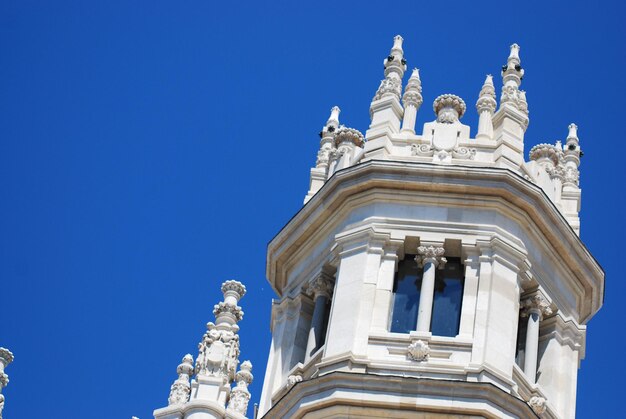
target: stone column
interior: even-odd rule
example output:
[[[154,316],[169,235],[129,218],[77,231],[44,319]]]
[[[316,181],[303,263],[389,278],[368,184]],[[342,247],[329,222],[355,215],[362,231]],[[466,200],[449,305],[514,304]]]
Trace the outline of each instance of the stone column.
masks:
[[[322,339],[322,331],[324,327],[324,319],[326,308],[326,304],[328,304],[332,290],[332,282],[330,277],[326,273],[322,273],[306,285],[304,290],[306,294],[313,298],[314,302],[314,309],[307,344],[305,356],[305,364],[309,360],[316,350],[320,347]]]
[[[524,372],[531,383],[536,383],[537,360],[539,343],[539,325],[543,315],[548,315],[552,314],[552,310],[549,305],[548,301],[540,294],[535,294],[523,300],[521,303],[522,308],[521,313],[521,317],[528,317],[524,358]]]
[[[2,393],[2,389],[8,385],[9,381],[8,375],[4,372],[4,368],[12,362],[14,358],[12,352],[5,348],[1,347],[0,348],[0,419],[2,418],[2,413],[4,406],[4,397],[1,393]]]
[[[432,313],[434,295],[435,279],[435,269],[444,267],[447,260],[443,256],[445,251],[442,245],[418,246],[418,255],[416,259],[420,267],[424,269],[423,273],[418,312],[417,327],[417,332],[430,332],[430,328]]]

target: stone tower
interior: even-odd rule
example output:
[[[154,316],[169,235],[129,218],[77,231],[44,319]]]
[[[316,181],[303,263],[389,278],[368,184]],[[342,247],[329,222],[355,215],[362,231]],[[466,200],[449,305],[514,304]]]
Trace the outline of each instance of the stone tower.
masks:
[[[339,123],[340,108],[334,107],[320,134],[321,143],[304,206],[268,245],[267,276],[279,298],[272,304],[272,339],[258,417],[274,418],[321,417],[511,417],[573,418],[575,414],[577,370],[585,354],[586,324],[603,304],[604,273],[579,238],[580,189],[578,183],[581,152],[576,125],[571,123],[565,143],[535,145],[524,160],[524,135],[529,122],[528,104],[521,86],[523,75],[518,45],[513,44],[502,72],[502,86],[498,105],[493,77],[487,76],[475,102],[479,118],[475,139],[461,120],[468,107],[462,97],[444,93],[433,102],[434,118],[417,134],[415,122],[423,101],[420,74],[415,68],[403,87],[406,68],[401,36],[396,36],[390,53],[384,61],[384,77],[370,105],[371,124],[365,134]]]

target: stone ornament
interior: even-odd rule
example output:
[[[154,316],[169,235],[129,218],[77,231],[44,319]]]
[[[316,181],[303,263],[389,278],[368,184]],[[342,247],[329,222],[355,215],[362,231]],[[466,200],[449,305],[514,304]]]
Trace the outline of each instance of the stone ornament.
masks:
[[[190,390],[190,378],[194,371],[193,362],[193,358],[191,354],[186,354],[182,360],[181,364],[177,367],[178,379],[172,384],[168,401],[169,405],[181,404],[185,403],[189,400]]]
[[[459,122],[466,110],[466,104],[461,97],[451,94],[443,94],[436,98],[433,104],[434,111],[437,116],[437,122],[449,124]]]
[[[213,314],[217,317],[226,314],[232,316],[237,323],[243,319],[243,311],[241,307],[229,304],[225,302],[220,302],[214,306]]]
[[[486,79],[479,94],[479,98],[476,104],[476,108],[479,113],[486,112],[493,114],[495,111],[497,103],[496,102],[496,96],[495,87],[493,83],[493,76],[490,74],[486,76]]]
[[[364,137],[362,133],[358,130],[341,125],[337,131],[335,137],[335,145],[338,146],[344,143],[354,144],[355,146],[362,147],[364,143]]]
[[[0,347],[0,419],[2,419],[2,413],[4,406],[5,398],[1,393],[3,388],[7,386],[9,382],[9,377],[4,371],[7,366],[15,359],[11,351],[3,347]]]
[[[301,375],[295,374],[297,375],[290,375],[287,380],[287,384],[290,388],[291,387],[299,382],[301,382],[303,381],[303,377]]]
[[[526,317],[530,314],[534,312],[538,313],[541,316],[548,316],[554,313],[552,309],[551,310],[550,303],[540,294],[536,294],[523,300],[520,305],[521,309],[521,316]]]
[[[547,402],[545,398],[538,396],[532,396],[528,402],[528,403],[533,410],[537,415],[541,415],[542,414],[546,411],[547,407]]]
[[[424,267],[424,265],[428,263],[432,263],[440,269],[444,267],[447,260],[444,256],[445,250],[443,247],[438,247],[430,245],[431,246],[419,246],[417,250],[418,250],[418,254],[415,259],[420,267]]]
[[[320,274],[312,280],[304,285],[303,292],[310,297],[315,301],[318,297],[323,296],[329,299],[332,294],[333,288],[333,283],[331,278],[324,274]]]
[[[542,144],[538,144],[532,147],[529,153],[530,160],[535,160],[541,163],[546,161],[551,162],[554,167],[558,165],[562,156],[562,151],[558,149],[555,145],[543,143]]]
[[[429,346],[427,342],[421,340],[417,340],[410,344],[407,349],[408,351],[408,355],[410,359],[415,361],[422,362],[427,361],[429,356],[430,350]]]
[[[418,109],[423,102],[421,81],[419,75],[419,69],[414,68],[411,76],[409,80],[405,89],[405,92],[402,98],[403,104],[405,107],[409,106],[413,106]]]
[[[235,377],[237,383],[231,392],[227,410],[234,411],[245,416],[250,398],[250,394],[248,387],[253,380],[253,376],[251,372],[252,368],[252,365],[250,361],[245,361],[241,364],[240,368]]]

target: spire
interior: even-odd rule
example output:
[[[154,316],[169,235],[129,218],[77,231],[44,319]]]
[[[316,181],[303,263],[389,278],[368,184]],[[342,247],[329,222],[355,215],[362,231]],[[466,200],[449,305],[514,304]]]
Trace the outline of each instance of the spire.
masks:
[[[503,80],[505,85],[514,84],[519,88],[524,75],[524,70],[521,66],[521,62],[519,54],[520,49],[519,45],[514,43],[510,47],[510,53],[505,66],[503,66],[502,71]]]
[[[385,79],[383,79],[374,97],[373,102],[387,96],[394,96],[400,101],[402,80],[406,67],[406,60],[404,59],[402,46],[403,38],[398,34],[394,39],[394,43],[390,53],[384,60],[384,71]]]
[[[565,185],[574,187],[578,187],[579,181],[579,171],[580,159],[583,154],[579,145],[579,140],[577,132],[578,126],[573,123],[568,126],[569,131],[564,148],[563,146],[565,170],[564,181]]]
[[[330,127],[331,126],[335,128],[339,127],[339,115],[341,111],[339,107],[335,106],[331,108],[331,114],[326,124],[326,128]]]
[[[478,139],[493,139],[493,126],[492,117],[497,105],[496,100],[495,88],[493,82],[493,77],[489,73],[486,78],[481,90],[479,96],[476,106],[479,116],[478,131],[476,137]]]
[[[245,416],[250,398],[250,394],[248,387],[253,380],[253,376],[251,372],[252,368],[252,365],[250,361],[244,361],[241,365],[239,370],[236,375],[236,387],[232,390],[228,406],[228,410],[233,411]]]
[[[419,69],[414,68],[408,82],[402,99],[404,107],[404,115],[402,127],[402,131],[403,131],[415,134],[415,125],[417,113],[423,102],[421,82],[419,75]]]
[[[3,412],[5,398],[2,394],[2,389],[8,385],[9,381],[9,377],[4,371],[6,367],[13,361],[14,357],[12,353],[7,348],[0,347],[0,419],[2,419],[2,410]]]
[[[523,126],[524,130],[528,127],[528,108],[526,100],[526,92],[519,90],[524,74],[524,70],[521,66],[519,54],[520,47],[516,44],[510,46],[511,51],[506,64],[502,68],[503,85],[501,99],[501,107],[505,105],[510,106],[520,111],[524,117]]]
[[[181,364],[177,368],[178,378],[171,387],[168,402],[169,405],[181,404],[185,403],[189,400],[190,390],[190,377],[193,372],[193,358],[191,354],[188,354],[183,357]]]

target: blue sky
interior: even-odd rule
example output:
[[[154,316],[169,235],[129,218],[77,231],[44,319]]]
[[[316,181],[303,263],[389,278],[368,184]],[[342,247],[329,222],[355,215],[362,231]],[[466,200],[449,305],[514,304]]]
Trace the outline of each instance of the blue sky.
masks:
[[[493,73],[497,87],[510,43],[520,43],[530,115],[525,153],[535,144],[566,138],[568,123],[577,122],[584,156],[581,167],[583,240],[607,273],[605,306],[589,324],[586,356],[579,374],[578,417],[615,417],[622,409],[621,389],[613,377],[624,375],[623,340],[614,337],[624,318],[622,297],[626,294],[620,240],[626,232],[624,141],[625,50],[624,6],[617,0],[590,7],[588,2],[377,2],[290,2],[130,1],[2,1],[0,5],[0,345],[10,348],[17,358],[7,369],[11,382],[5,390],[7,418],[149,418],[153,409],[164,406],[180,359],[187,352],[194,354],[224,280],[234,278],[246,283],[249,293],[241,302],[246,314],[241,324],[242,358],[254,363],[253,402],[259,399],[269,344],[269,317],[272,292],[265,279],[265,245],[301,206],[320,139],[316,136],[334,104],[342,107],[341,122],[365,132],[369,123],[368,108],[382,75],[382,63],[397,32],[404,37],[408,67],[420,67],[425,102],[418,116],[418,126],[435,118],[430,107],[435,97],[446,92],[462,96],[469,105],[463,121],[476,129],[475,101],[486,73]]]

